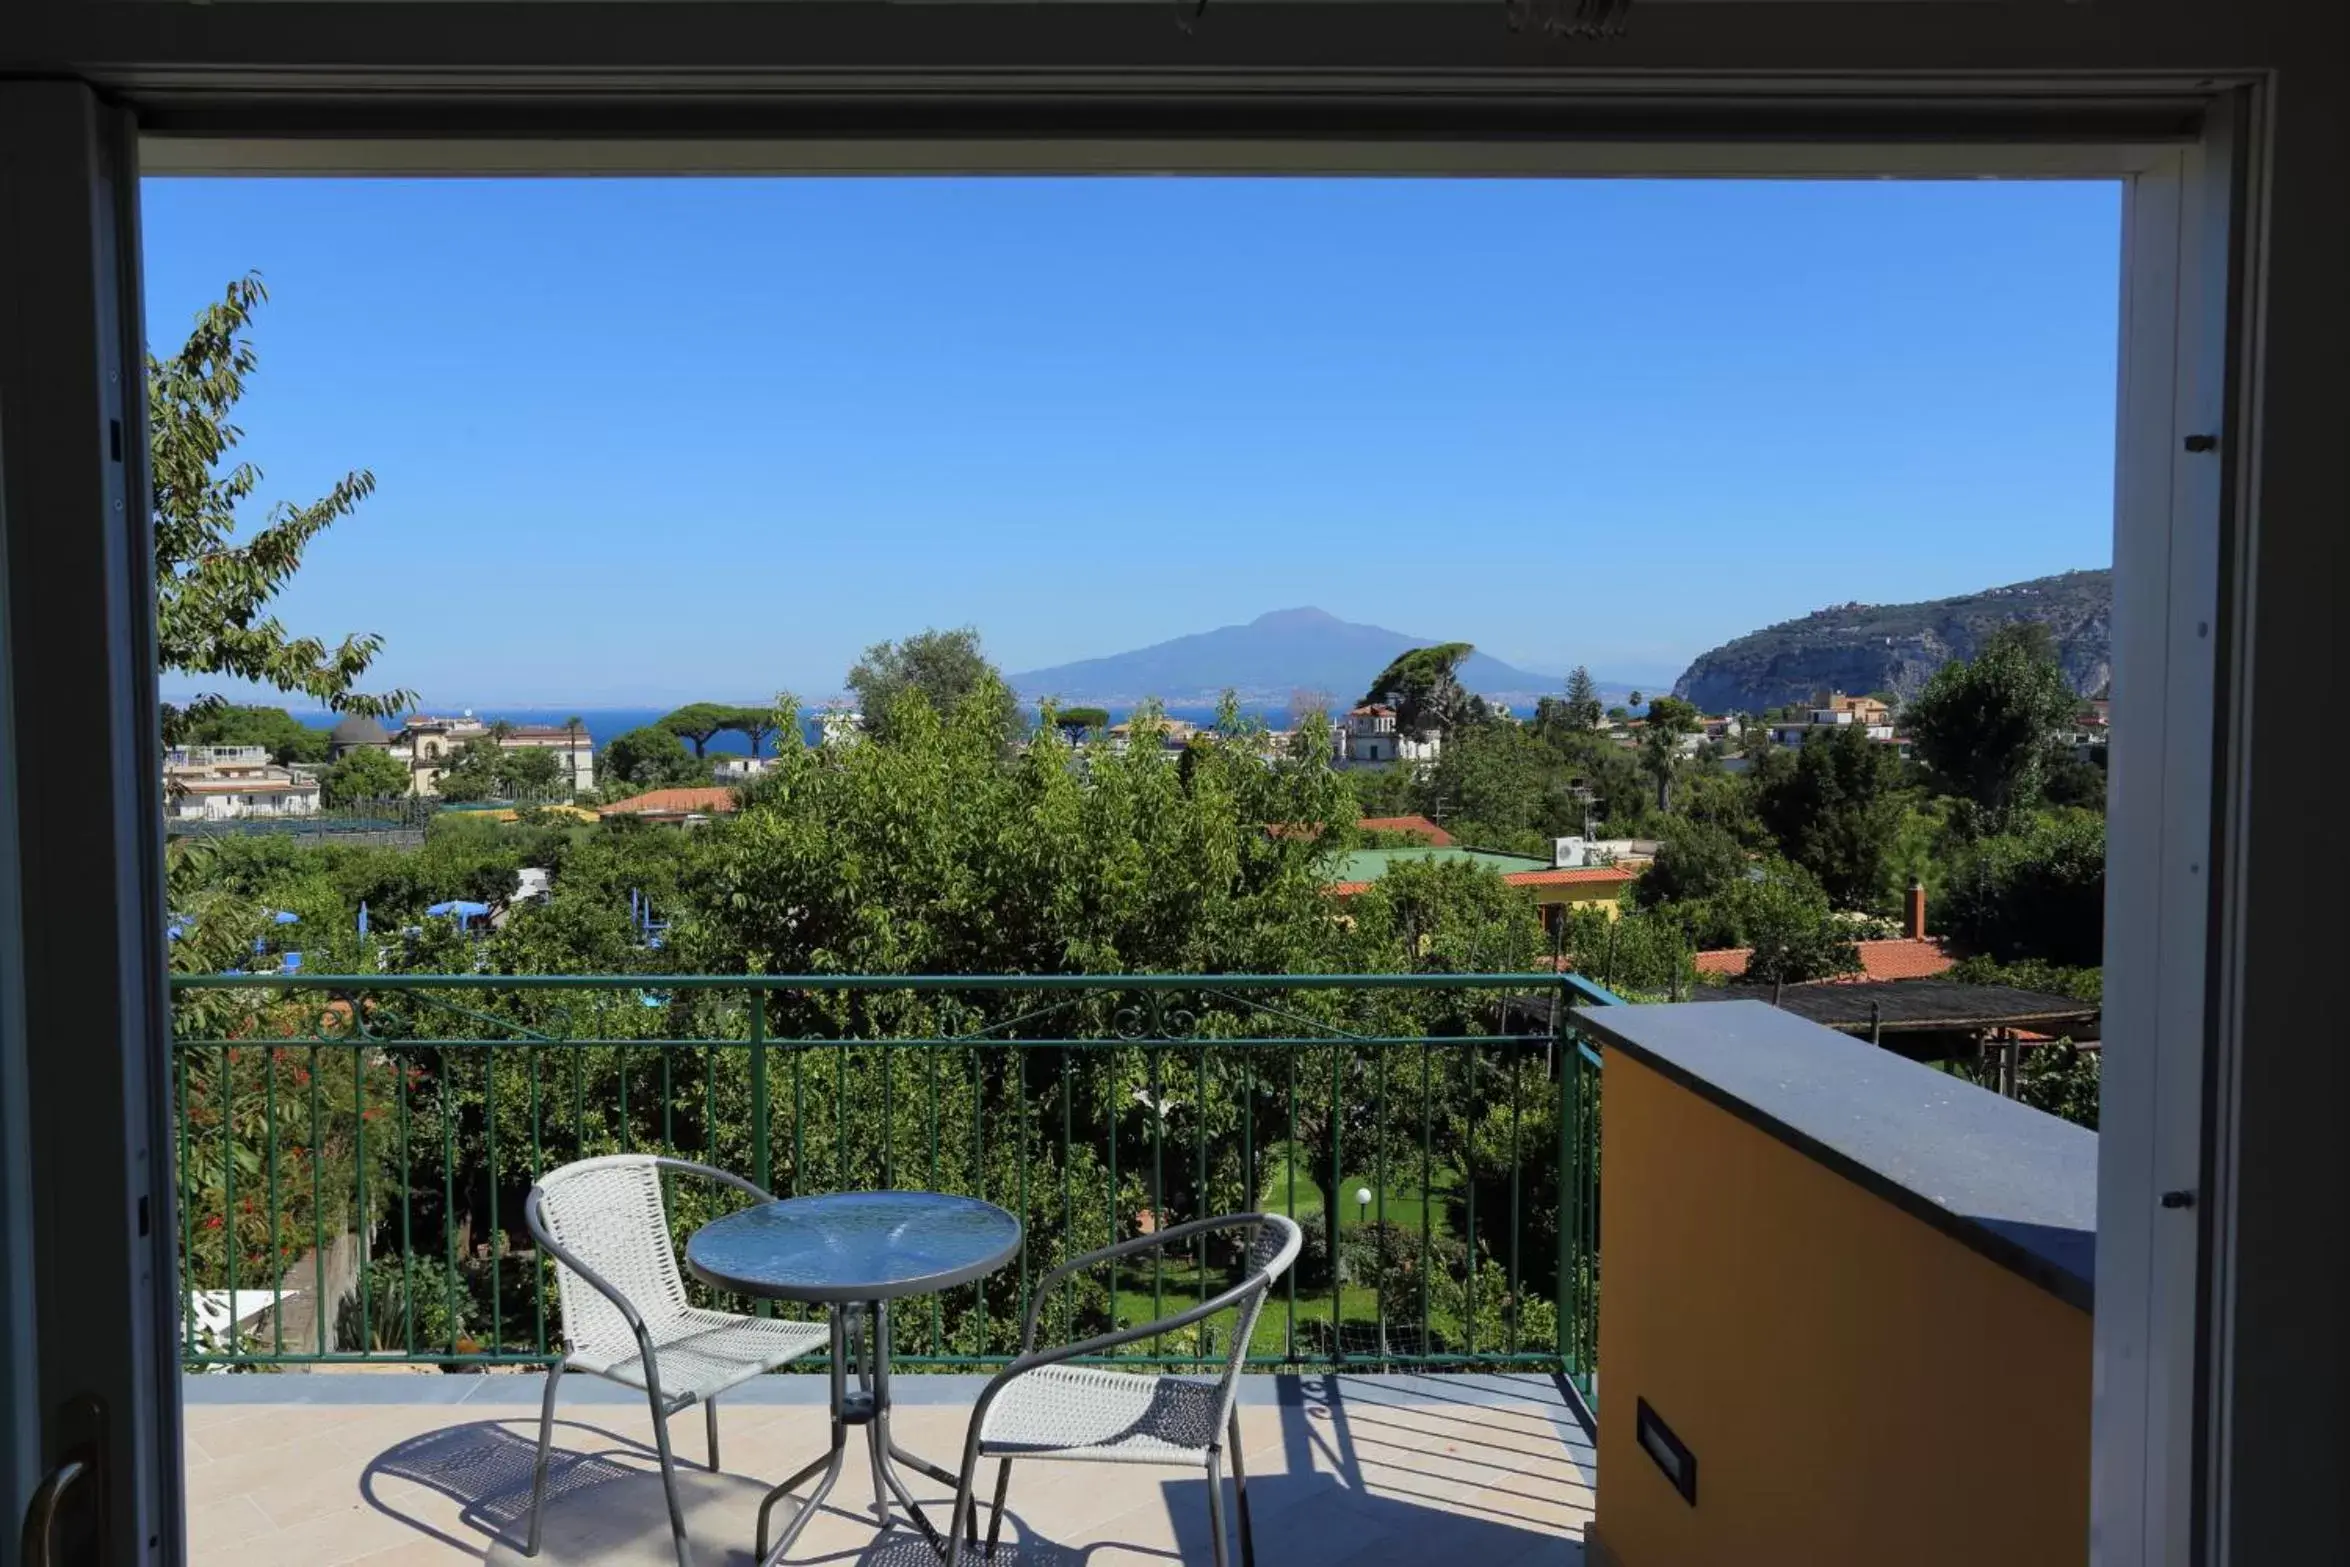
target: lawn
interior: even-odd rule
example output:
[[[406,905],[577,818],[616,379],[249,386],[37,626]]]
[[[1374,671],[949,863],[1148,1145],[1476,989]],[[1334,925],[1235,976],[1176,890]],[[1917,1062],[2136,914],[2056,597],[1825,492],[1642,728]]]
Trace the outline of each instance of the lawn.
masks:
[[[1375,1171],[1347,1175],[1340,1186],[1347,1199],[1340,1216],[1342,1234],[1359,1219],[1383,1217],[1407,1230],[1418,1232],[1425,1214],[1433,1236],[1449,1235],[1448,1194],[1458,1182],[1454,1172],[1440,1168],[1434,1172],[1434,1196],[1421,1188],[1416,1167],[1408,1173],[1391,1169],[1382,1204]],[[1264,1211],[1287,1214],[1303,1223],[1322,1219],[1328,1200],[1322,1183],[1315,1178],[1308,1159],[1283,1143],[1270,1152],[1259,1202]],[[1368,1189],[1374,1196],[1367,1208],[1354,1200],[1355,1193]],[[1291,1176],[1295,1176],[1294,1205],[1291,1199]]]
[[[1114,1296],[1116,1318],[1121,1326],[1140,1325],[1198,1303],[1202,1297],[1200,1273],[1187,1262],[1178,1267],[1171,1258],[1160,1279],[1160,1292],[1155,1302],[1147,1268],[1128,1273]],[[1280,1357],[1288,1347],[1289,1297],[1287,1280],[1277,1282],[1252,1334],[1251,1353],[1257,1356]],[[1344,1322],[1364,1328],[1378,1323],[1378,1293],[1373,1287],[1348,1285],[1343,1288],[1342,1313]],[[1331,1293],[1325,1289],[1315,1292],[1299,1290],[1296,1301],[1296,1319],[1301,1340],[1311,1324],[1328,1325],[1331,1314]],[[1184,1354],[1196,1329],[1187,1329],[1165,1342],[1164,1354]],[[1206,1291],[1211,1297],[1229,1278],[1219,1270],[1211,1269]],[[1147,1355],[1151,1349],[1147,1341],[1122,1352]],[[1213,1326],[1223,1330],[1228,1319],[1218,1319]]]

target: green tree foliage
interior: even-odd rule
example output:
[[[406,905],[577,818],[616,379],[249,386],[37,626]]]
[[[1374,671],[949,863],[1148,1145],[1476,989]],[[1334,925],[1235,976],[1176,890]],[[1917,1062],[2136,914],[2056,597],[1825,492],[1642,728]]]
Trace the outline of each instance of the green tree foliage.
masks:
[[[556,751],[541,746],[506,748],[494,735],[473,739],[462,749],[451,766],[441,773],[436,786],[441,798],[454,802],[489,800],[545,800],[560,792],[558,786],[566,771]]]
[[[1686,995],[1695,981],[1691,958],[1694,947],[1686,930],[1666,911],[1625,913],[1613,920],[1597,906],[1575,906],[1568,911],[1560,937],[1561,953],[1573,970],[1628,998],[1659,999]]]
[[[228,284],[221,300],[201,311],[185,344],[168,358],[147,357],[159,662],[162,671],[251,681],[307,696],[332,709],[390,716],[414,702],[408,691],[365,694],[356,689],[381,649],[380,635],[354,633],[335,644],[291,634],[266,608],[297,571],[309,544],[335,521],[351,514],[375,486],[372,473],[354,470],[309,504],[278,503],[252,535],[238,540],[236,510],[257,492],[260,469],[241,460],[223,471],[242,435],[231,416],[258,361],[248,332],[254,313],[267,296],[257,273]],[[166,713],[166,739],[178,740],[180,714]]]
[[[2080,1049],[2069,1039],[2060,1039],[2053,1044],[2034,1047],[2024,1053],[2018,1073],[2017,1097],[2025,1104],[2092,1130],[2098,1129],[2101,1086],[2101,1053]]]
[[[969,626],[945,631],[930,629],[895,642],[881,642],[868,647],[846,676],[845,685],[855,694],[870,733],[884,741],[892,739],[905,693],[918,693],[935,714],[951,719],[973,700],[984,704],[984,718],[1002,746],[1015,738],[1019,724],[1018,702],[984,654],[978,632]]]
[[[633,793],[668,787],[685,787],[706,784],[711,780],[707,767],[688,751],[676,733],[655,724],[624,732],[609,742],[599,758],[599,780],[608,792]]]
[[[1692,704],[1672,696],[1660,696],[1650,704],[1639,750],[1643,770],[1655,786],[1658,812],[1670,812],[1674,784],[1683,767],[1681,739],[1697,730],[1699,715]]]
[[[1860,971],[1859,953],[1849,933],[1834,920],[1823,893],[1795,877],[1768,877],[1739,890],[1727,902],[1742,926],[1743,944],[1753,948],[1743,978],[1748,984],[1797,983]]]
[[[1177,759],[1154,747],[1073,749],[1057,730],[1045,730],[1018,758],[1004,759],[998,721],[1009,693],[987,680],[950,714],[938,714],[918,690],[903,690],[888,717],[891,742],[822,752],[795,743],[790,725],[775,765],[746,791],[748,807],[720,838],[691,892],[699,920],[679,945],[719,971],[1005,972],[1242,969],[1307,961],[1329,928],[1322,838],[1340,831],[1352,803],[1322,758],[1265,761],[1256,735],[1207,735]],[[1265,822],[1299,823],[1316,833],[1266,834]]]
[[[2105,825],[2102,817],[2086,812],[2052,812],[2039,816],[2014,833],[1991,836],[1967,846],[1950,868],[1942,905],[1944,926],[1963,948],[2003,962],[2037,959],[2065,967],[2090,967],[2101,963],[2105,875]]]
[[[733,728],[735,715],[740,709],[709,702],[697,702],[678,708],[656,720],[656,726],[673,734],[692,746],[695,758],[703,758],[707,744],[716,734]]]
[[[2023,959],[2005,963],[1981,954],[1960,959],[1945,977],[1955,982],[1984,985],[2001,985],[2095,1003],[2102,1001],[2102,969],[2095,967],[2066,966],[2039,959]]]
[[[1393,816],[1425,811],[1427,803],[1420,769],[1410,764],[1399,762],[1384,768],[1349,771],[1344,777],[1355,799],[1356,814],[1368,817]]]
[[[1675,820],[1716,828],[1748,849],[1768,849],[1774,844],[1756,812],[1757,785],[1752,774],[1731,774],[1702,760],[1687,771],[1677,786]],[[1658,836],[1670,836],[1669,825]]]
[[[210,703],[186,714],[178,726],[177,742],[192,745],[267,747],[273,761],[281,765],[295,762],[324,763],[329,759],[329,731],[302,725],[282,708]]]
[[[728,707],[725,731],[742,734],[752,757],[760,756],[767,739],[778,732],[779,721],[775,707],[751,705]]]
[[[563,761],[556,751],[543,747],[529,746],[502,750],[497,762],[498,776],[508,798],[527,800],[545,799],[555,793],[566,772]]]
[[[1890,892],[1888,869],[1902,817],[1898,760],[1889,747],[1870,741],[1860,728],[1847,726],[1814,737],[1796,751],[1792,767],[1774,768],[1755,788],[1757,817],[1787,858],[1809,872],[1837,907],[1857,909],[1875,906]]]
[[[1749,980],[1794,982],[1857,970],[1858,956],[1849,928],[1834,914],[1820,885],[1803,868],[1775,858],[1756,860],[1737,850],[1739,870],[1731,872],[1731,843],[1718,829],[1693,826],[1664,841],[1674,849],[1666,880],[1655,890],[1640,888],[1641,903],[1651,916],[1675,924],[1693,950],[1756,949],[1746,973]],[[1685,896],[1665,895],[1686,886]]]
[[[2104,766],[2079,759],[2068,745],[2052,747],[2052,753],[2045,764],[2042,798],[2053,807],[2084,809],[2104,814],[2107,800],[2107,774]]]
[[[461,803],[490,799],[501,795],[498,772],[501,748],[495,739],[484,737],[468,741],[438,777],[435,787],[441,799]]]
[[[1755,870],[1748,850],[1729,829],[1707,822],[1682,818],[1669,825],[1659,843],[1654,860],[1632,888],[1633,899],[1643,908],[1709,901],[1726,896]]]
[[[1586,667],[1577,664],[1568,677],[1561,718],[1571,727],[1586,731],[1596,728],[1604,719],[1604,708],[1597,685]]]
[[[2040,799],[2046,779],[2050,734],[2070,717],[2078,703],[2056,658],[2046,627],[2034,623],[2017,623],[1992,634],[1972,660],[1954,661],[1937,670],[1905,714],[1916,754],[1941,788],[1971,801],[1987,831],[2008,831]]]
[[[1578,665],[1568,677],[1564,698],[1543,697],[1538,701],[1532,726],[1547,739],[1586,735],[1600,725],[1605,717],[1605,709],[1597,687],[1587,668]]]
[[[1104,731],[1109,725],[1109,714],[1106,709],[1096,706],[1080,706],[1053,709],[1052,723],[1073,740],[1080,739],[1089,731]]]
[[[1460,841],[1481,847],[1546,854],[1557,831],[1580,831],[1579,810],[1568,797],[1557,754],[1529,729],[1510,722],[1486,720],[1456,727],[1433,764],[1417,774],[1410,807],[1443,823]]]
[[[398,798],[410,793],[410,770],[381,748],[369,746],[348,751],[328,768],[321,778],[322,803],[329,808],[345,808],[364,801]]]
[[[1450,736],[1460,725],[1484,719],[1487,710],[1483,700],[1468,692],[1458,679],[1458,668],[1475,650],[1471,643],[1455,642],[1408,650],[1391,661],[1365,692],[1360,705],[1385,704],[1395,707],[1399,731]]]
[[[1418,971],[1444,973],[1529,971],[1547,949],[1534,904],[1491,869],[1462,861],[1398,860],[1379,881],[1347,902],[1351,926],[1341,935],[1353,962],[1367,971]]]

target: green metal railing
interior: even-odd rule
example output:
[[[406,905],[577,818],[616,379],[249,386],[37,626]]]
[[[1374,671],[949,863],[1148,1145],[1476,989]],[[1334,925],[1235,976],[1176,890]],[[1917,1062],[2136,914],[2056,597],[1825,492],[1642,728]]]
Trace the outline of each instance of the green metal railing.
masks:
[[[521,1224],[522,1198],[539,1171],[602,1152],[665,1152],[730,1169],[781,1195],[892,1185],[969,1192],[1011,1208],[1026,1231],[1016,1264],[892,1322],[908,1366],[972,1367],[1009,1360],[1035,1278],[1078,1253],[1208,1213],[1263,1207],[1297,1214],[1309,1242],[1247,1349],[1248,1364],[1524,1367],[1563,1373],[1591,1397],[1597,1352],[1599,1052],[1574,1025],[1575,1009],[1617,999],[1571,974],[1471,975],[837,976],[175,976],[173,1053],[186,1359],[199,1366],[259,1368],[393,1359],[458,1365],[543,1364],[561,1337],[551,1273]],[[1216,1291],[1232,1264],[1205,1245],[1065,1289],[1041,1305],[1048,1333],[1148,1320]],[[1213,1322],[1150,1342],[1120,1363],[1191,1366],[1220,1355]],[[670,1208],[680,1239],[719,1210],[698,1183],[676,1183]],[[289,1328],[287,1305],[345,1297]],[[340,1285],[356,1252],[358,1286]]]

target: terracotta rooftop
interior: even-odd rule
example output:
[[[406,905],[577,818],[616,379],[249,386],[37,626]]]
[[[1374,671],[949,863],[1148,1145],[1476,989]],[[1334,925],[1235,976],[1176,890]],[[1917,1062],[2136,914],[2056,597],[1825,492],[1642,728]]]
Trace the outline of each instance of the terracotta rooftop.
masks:
[[[1504,881],[1513,886],[1544,886],[1586,884],[1627,884],[1637,878],[1637,871],[1620,866],[1600,866],[1541,869],[1504,874]]]
[[[1926,978],[1946,972],[1956,963],[1939,940],[1898,938],[1855,942],[1863,971],[1846,979],[1850,981]],[[1753,952],[1749,947],[1698,952],[1692,960],[1697,972],[1735,978],[1743,975]]]
[[[651,815],[726,814],[738,809],[734,791],[726,787],[681,787],[655,790],[601,807],[598,815]]]

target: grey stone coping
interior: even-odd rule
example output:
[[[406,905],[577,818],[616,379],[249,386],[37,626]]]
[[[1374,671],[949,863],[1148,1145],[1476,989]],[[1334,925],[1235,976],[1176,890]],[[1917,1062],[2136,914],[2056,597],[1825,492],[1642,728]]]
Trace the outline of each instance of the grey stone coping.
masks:
[[[2097,1134],[1942,1072],[1757,1001],[1587,1007],[1575,1021],[1610,1049],[1641,1062],[2078,1308],[2092,1307],[2095,1246]]]

